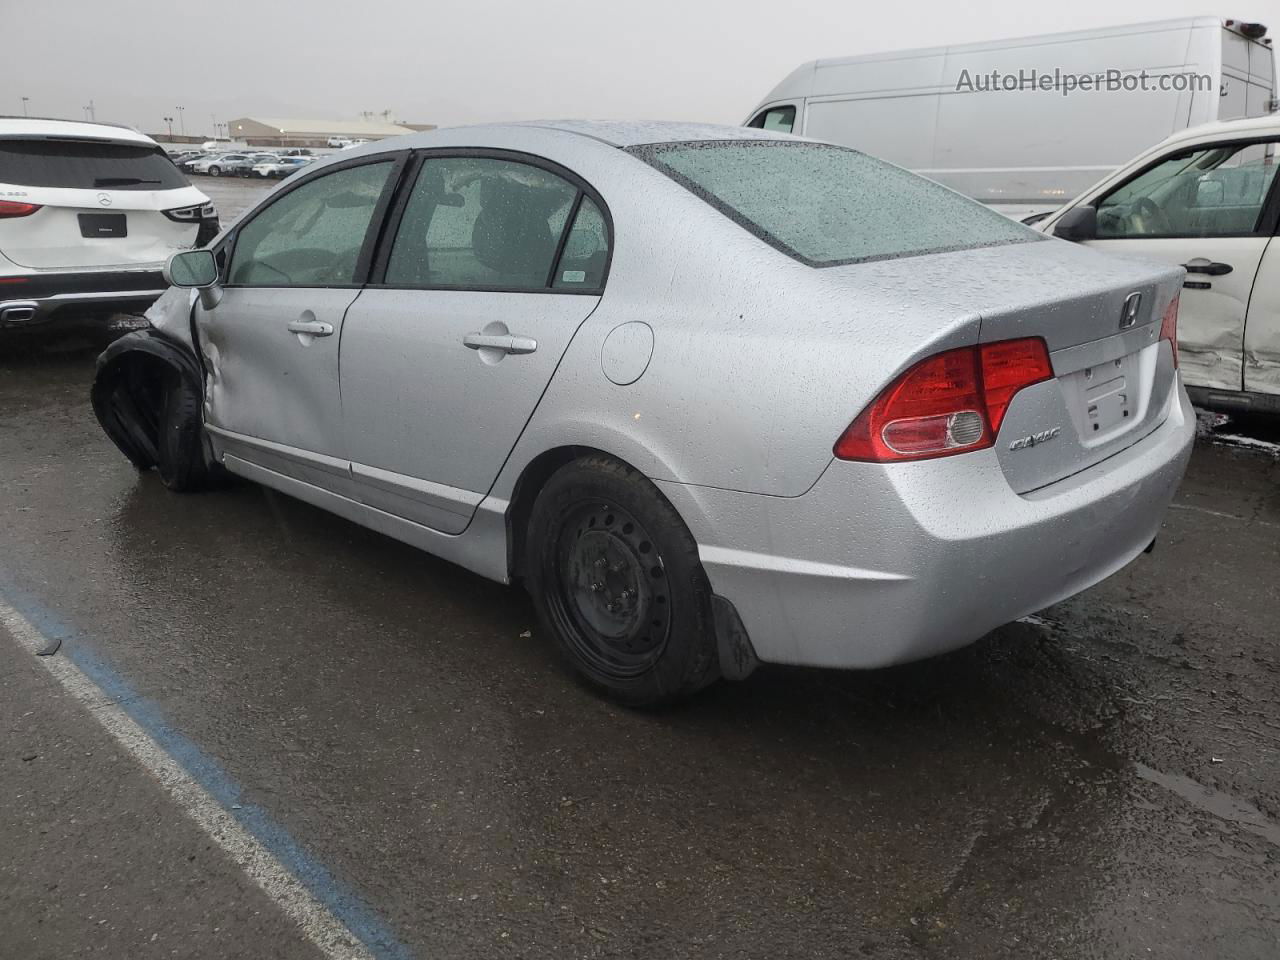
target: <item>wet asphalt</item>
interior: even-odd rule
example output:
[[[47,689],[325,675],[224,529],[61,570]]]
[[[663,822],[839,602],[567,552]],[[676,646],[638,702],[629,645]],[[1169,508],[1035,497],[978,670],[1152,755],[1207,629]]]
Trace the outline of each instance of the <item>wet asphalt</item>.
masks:
[[[413,957],[842,958],[848,957],[1273,958],[1280,954],[1280,667],[1276,630],[1280,583],[1280,461],[1274,451],[1202,439],[1155,551],[1086,593],[945,658],[885,671],[844,673],[765,667],[743,684],[719,684],[685,706],[658,714],[620,710],[584,692],[558,663],[522,595],[248,482],[182,497],[129,466],[96,426],[86,396],[102,334],[91,327],[31,343],[0,342],[0,587],[52,613],[169,725],[211,758],[317,862],[367,906]],[[0,634],[0,957],[315,957],[315,947],[2,627]],[[1220,432],[1272,440],[1279,431],[1264,424]]]

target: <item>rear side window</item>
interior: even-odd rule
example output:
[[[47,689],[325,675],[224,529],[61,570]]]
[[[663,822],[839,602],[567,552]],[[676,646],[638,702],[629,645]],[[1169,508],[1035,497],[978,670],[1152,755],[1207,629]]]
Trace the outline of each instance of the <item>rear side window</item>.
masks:
[[[565,242],[553,279],[553,286],[559,288],[595,289],[601,286],[608,259],[608,230],[604,218],[596,204],[589,197],[584,197]]]
[[[159,147],[153,146],[81,141],[34,140],[0,140],[0,183],[35,187],[140,190],[170,189],[188,186],[188,182]]]
[[[564,178],[538,166],[504,159],[481,157],[426,158],[404,211],[389,258],[385,276],[386,284],[415,287],[525,291],[546,289],[552,279],[557,287],[588,289],[599,287],[608,248],[599,211],[586,198],[578,205],[579,189]],[[552,270],[566,225],[577,204],[578,211],[554,278]],[[591,210],[599,223],[599,230],[593,227]]]
[[[630,147],[629,151],[662,171],[770,245],[810,266],[820,267],[1047,239],[1040,234],[934,182],[854,150],[826,144],[785,141],[702,141]]]

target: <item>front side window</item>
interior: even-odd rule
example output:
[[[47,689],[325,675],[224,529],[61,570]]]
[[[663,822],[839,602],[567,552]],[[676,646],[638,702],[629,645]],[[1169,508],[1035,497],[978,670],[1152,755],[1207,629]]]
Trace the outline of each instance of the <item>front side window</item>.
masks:
[[[186,187],[189,183],[158,146],[82,141],[32,140],[0,140],[0,183],[36,187],[125,190],[160,190]]]
[[[444,157],[425,159],[407,203],[389,257],[385,278],[387,284],[424,287],[517,290],[546,289],[562,235],[579,194],[578,188],[560,176],[530,164],[488,157]],[[570,268],[584,274],[584,284],[588,267],[584,264]]]
[[[793,133],[796,114],[796,108],[790,105],[773,108],[763,111],[755,117],[748,126],[755,128],[785,133]]]
[[[1277,170],[1277,142],[1238,145],[1219,145],[1183,152],[1164,159],[1098,201],[1097,234],[1098,239],[1120,239],[1144,237],[1198,238],[1251,235],[1260,229],[1263,210]]]
[[[240,228],[234,246],[228,277],[229,284],[249,286],[342,286],[355,284],[358,259],[393,162],[385,161],[348,168],[320,176],[285,194]]]
[[[629,151],[662,171],[767,243],[810,266],[820,267],[1013,243],[1037,242],[1044,236],[934,182],[854,150],[827,144],[785,141],[695,141],[629,147]]]

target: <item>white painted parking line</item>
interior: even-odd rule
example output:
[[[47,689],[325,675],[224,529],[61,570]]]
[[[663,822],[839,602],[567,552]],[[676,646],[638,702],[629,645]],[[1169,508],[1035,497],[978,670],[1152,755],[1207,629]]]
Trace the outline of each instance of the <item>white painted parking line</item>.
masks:
[[[1271,527],[1280,525],[1271,521],[1262,520],[1214,510],[1190,504],[1173,503],[1169,505],[1170,510],[1188,511],[1223,519],[1235,520],[1258,526]]]
[[[62,655],[37,656],[51,641],[16,609],[0,599],[0,621],[22,649],[33,657],[129,754],[150,773],[191,818],[298,926],[301,934],[331,960],[375,960],[375,954],[269,850],[245,828],[108,694],[70,659]]]

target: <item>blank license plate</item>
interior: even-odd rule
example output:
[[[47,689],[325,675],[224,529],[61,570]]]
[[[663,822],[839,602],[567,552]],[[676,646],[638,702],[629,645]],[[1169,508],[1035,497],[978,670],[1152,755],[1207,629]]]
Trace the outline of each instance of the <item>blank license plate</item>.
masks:
[[[120,238],[127,237],[127,223],[126,214],[120,213],[93,213],[78,215],[79,224],[82,237],[87,238]]]
[[[1119,427],[1132,423],[1136,416],[1138,377],[1137,352],[1115,360],[1109,361],[1074,372],[1066,378],[1069,382],[1068,395],[1083,407],[1083,415],[1079,422],[1083,423],[1086,443],[1092,436],[1105,435]]]

